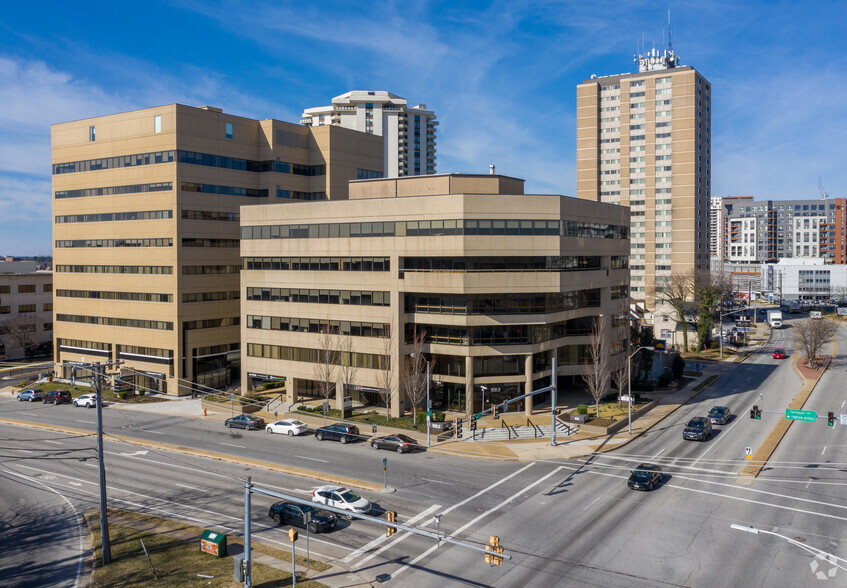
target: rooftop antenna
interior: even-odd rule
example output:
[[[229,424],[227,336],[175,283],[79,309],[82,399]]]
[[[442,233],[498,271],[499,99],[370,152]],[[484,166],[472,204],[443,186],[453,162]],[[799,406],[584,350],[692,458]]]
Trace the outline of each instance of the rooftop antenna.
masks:
[[[673,49],[672,39],[671,24],[670,10],[668,8],[668,45],[669,51],[672,51]]]
[[[829,195],[829,193],[825,191],[825,190],[822,183],[822,177],[819,176],[818,181],[819,190],[821,195],[821,199],[827,199]]]

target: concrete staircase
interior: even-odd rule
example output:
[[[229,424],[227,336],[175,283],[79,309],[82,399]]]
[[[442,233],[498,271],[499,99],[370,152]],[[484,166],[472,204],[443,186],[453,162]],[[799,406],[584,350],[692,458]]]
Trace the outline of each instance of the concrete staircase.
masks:
[[[530,426],[507,426],[483,428],[476,431],[475,441],[505,441],[519,439],[534,439],[550,438],[552,429],[551,425],[534,425]],[[556,433],[557,437],[567,437],[575,434],[580,430],[578,426],[563,422],[557,419],[556,428]],[[466,427],[465,437],[473,438],[473,435],[469,435]]]

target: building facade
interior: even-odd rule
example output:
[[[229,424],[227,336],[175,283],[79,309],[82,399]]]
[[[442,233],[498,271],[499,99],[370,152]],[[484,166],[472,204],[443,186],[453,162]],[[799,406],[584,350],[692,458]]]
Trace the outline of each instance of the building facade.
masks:
[[[242,390],[249,390],[268,378],[286,378],[289,403],[306,396],[317,396],[327,373],[324,360],[333,352],[334,404],[340,408],[343,396],[378,407],[387,401],[394,416],[410,411],[412,404],[404,391],[404,369],[419,337],[419,348],[432,367],[431,399],[434,409],[471,412],[507,399],[550,384],[551,358],[558,357],[560,386],[580,383],[595,317],[606,316],[604,336],[614,361],[624,361],[629,319],[628,210],[621,207],[553,195],[524,195],[522,180],[500,176],[449,175],[351,182],[348,201],[308,202],[242,208],[241,338],[245,348]],[[531,410],[532,400],[514,407]]]
[[[38,355],[49,354],[53,335],[53,271],[38,271],[39,262],[26,261],[0,262],[0,358],[16,359]]]
[[[349,179],[382,174],[382,142],[376,137],[337,127],[308,128],[271,119],[261,121],[230,115],[211,107],[197,108],[177,104],[59,124],[52,126],[54,274],[55,290],[54,342],[58,376],[71,377],[80,362],[123,360],[123,380],[137,389],[179,394],[237,384],[240,377],[239,210],[258,203],[346,198]]]
[[[385,91],[351,91],[332,99],[331,105],[306,109],[302,115],[301,124],[308,126],[334,125],[384,137],[384,177],[396,177],[436,174],[436,128],[438,124],[435,113],[427,109],[425,104],[410,106],[405,99]]]
[[[639,72],[600,77],[593,76],[577,86],[577,194],[578,198],[629,206],[631,218],[631,294],[633,301],[654,310],[657,292],[672,275],[707,272],[709,268],[709,239],[711,90],[709,82],[691,66],[680,66],[673,51],[660,53],[654,51],[638,58]]]
[[[761,268],[761,282],[763,291],[773,296],[774,300],[809,300],[834,299],[843,300],[847,299],[847,264],[828,264],[824,258],[810,259],[783,259],[776,263],[762,263]]]

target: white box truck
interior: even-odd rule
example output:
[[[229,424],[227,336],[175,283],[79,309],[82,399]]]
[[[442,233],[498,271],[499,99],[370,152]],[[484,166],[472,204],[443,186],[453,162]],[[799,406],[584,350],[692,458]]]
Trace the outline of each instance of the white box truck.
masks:
[[[782,324],[782,315],[781,311],[777,310],[769,310],[767,316],[768,322],[771,328],[781,328]]]

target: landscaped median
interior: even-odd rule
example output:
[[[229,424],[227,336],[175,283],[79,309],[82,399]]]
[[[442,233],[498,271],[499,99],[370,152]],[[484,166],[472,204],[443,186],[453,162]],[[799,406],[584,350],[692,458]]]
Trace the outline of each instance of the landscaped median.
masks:
[[[748,465],[744,468],[738,481],[742,483],[749,484],[757,477],[784,436],[787,432],[793,421],[783,417],[777,423],[762,445],[754,453]],[[803,386],[798,394],[789,405],[789,409],[798,410],[802,409],[823,374],[829,366],[831,361],[831,357],[826,357],[822,365],[818,369],[814,370],[803,365],[804,357],[798,356],[794,362],[794,367],[803,380]]]
[[[92,586],[193,585],[230,587],[234,585],[234,564],[231,556],[217,557],[200,551],[200,538],[204,529],[173,520],[136,513],[109,509],[109,529],[111,560],[107,566],[102,565],[102,550],[98,512],[87,512],[85,519],[92,533],[95,552]],[[285,586],[291,583],[291,555],[289,551],[268,546],[254,540],[252,544],[252,578],[254,586]],[[302,577],[330,569],[328,564],[298,555],[296,559],[297,585],[306,588],[317,588],[324,585]],[[227,536],[228,554],[243,553],[243,541],[241,537]],[[299,545],[297,551],[304,552],[303,548]]]

